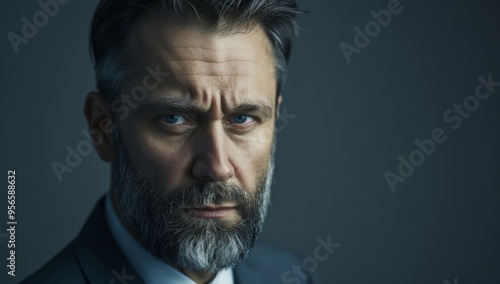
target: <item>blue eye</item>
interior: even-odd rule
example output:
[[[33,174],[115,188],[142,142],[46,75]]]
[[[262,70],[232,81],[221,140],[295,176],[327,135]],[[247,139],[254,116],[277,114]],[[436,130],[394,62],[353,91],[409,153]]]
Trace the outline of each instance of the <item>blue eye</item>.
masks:
[[[237,124],[244,124],[246,121],[246,123],[250,123],[254,121],[254,118],[250,116],[244,115],[237,115],[232,118],[232,122],[236,123]]]
[[[166,115],[161,118],[163,122],[165,122],[169,124],[175,124],[177,125],[182,124],[186,122],[186,120],[183,116],[179,115]]]

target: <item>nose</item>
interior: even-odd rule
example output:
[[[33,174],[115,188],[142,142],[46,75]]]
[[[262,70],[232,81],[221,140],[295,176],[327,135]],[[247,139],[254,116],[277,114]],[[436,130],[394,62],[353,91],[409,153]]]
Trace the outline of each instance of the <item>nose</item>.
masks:
[[[198,179],[205,181],[213,181],[215,182],[226,181],[234,175],[234,169],[229,159],[228,147],[227,146],[228,138],[224,130],[222,125],[212,125],[199,134],[198,138],[195,144],[196,154],[192,171],[194,176]]]

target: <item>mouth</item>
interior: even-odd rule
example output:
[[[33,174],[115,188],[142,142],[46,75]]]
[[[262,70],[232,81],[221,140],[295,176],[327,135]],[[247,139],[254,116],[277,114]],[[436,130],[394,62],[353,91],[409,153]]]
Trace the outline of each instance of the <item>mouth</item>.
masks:
[[[184,208],[183,209],[186,215],[197,218],[224,218],[229,217],[237,213],[235,205],[213,205],[209,204],[207,205],[198,205],[190,207]]]

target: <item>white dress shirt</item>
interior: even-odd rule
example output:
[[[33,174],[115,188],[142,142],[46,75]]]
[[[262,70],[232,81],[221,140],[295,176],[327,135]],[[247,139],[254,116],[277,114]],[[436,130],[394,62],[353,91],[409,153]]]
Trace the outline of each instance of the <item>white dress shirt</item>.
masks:
[[[114,209],[112,203],[109,191],[106,196],[105,207],[106,221],[112,235],[126,257],[131,264],[141,276],[145,283],[150,284],[197,284],[194,281],[173,267],[163,262],[158,260],[152,255],[139,243],[131,236],[120,221],[117,214]],[[234,284],[233,273],[231,269],[227,269],[219,272],[213,280],[208,284]]]

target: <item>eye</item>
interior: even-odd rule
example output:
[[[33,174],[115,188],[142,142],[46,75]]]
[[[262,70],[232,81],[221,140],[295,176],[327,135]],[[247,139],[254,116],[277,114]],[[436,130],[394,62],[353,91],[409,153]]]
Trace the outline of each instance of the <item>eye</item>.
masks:
[[[236,124],[250,124],[254,122],[255,120],[255,118],[251,116],[245,115],[237,115],[231,118],[231,122],[235,123]]]
[[[177,125],[181,125],[186,123],[187,121],[183,116],[174,114],[170,114],[172,115],[165,115],[161,117],[161,121],[168,124]]]

